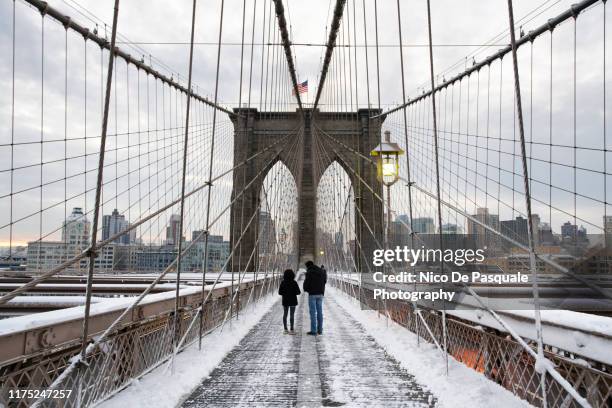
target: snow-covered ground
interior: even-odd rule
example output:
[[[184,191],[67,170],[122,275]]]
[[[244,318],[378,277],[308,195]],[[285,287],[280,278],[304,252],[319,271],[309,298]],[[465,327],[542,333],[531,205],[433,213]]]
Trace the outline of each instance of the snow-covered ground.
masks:
[[[493,404],[498,408],[531,407],[527,402],[521,400],[505,389],[453,359],[449,359],[449,373],[447,377],[445,362],[439,350],[433,345],[423,342],[417,347],[415,335],[406,329],[383,317],[379,317],[375,311],[362,310],[355,301],[339,291],[329,287],[326,297],[332,297],[337,304],[362,325],[368,335],[372,336],[378,344],[421,384],[436,397],[438,407],[451,407],[490,408]],[[162,365],[100,405],[104,408],[114,408],[127,406],[174,407],[183,402],[221,362],[224,358],[261,319],[277,300],[275,296],[271,296],[253,307],[249,306],[248,317],[226,326],[222,332],[216,331],[204,338],[202,351],[198,351],[197,343],[193,345],[176,357],[173,374],[167,368],[167,364]],[[347,384],[351,384],[351,379],[347,378]]]
[[[415,335],[407,329],[384,317],[379,317],[376,311],[362,310],[357,302],[343,293],[333,288],[329,288],[326,292],[326,297],[333,296],[336,301],[374,337],[376,341],[410,373],[415,376],[419,383],[424,384],[438,398],[438,407],[452,407],[489,408],[493,405],[498,408],[532,407],[528,403],[520,399],[507,390],[486,378],[482,375],[449,357],[449,372],[446,376],[446,365],[445,360],[436,346],[422,341],[418,347]]]
[[[544,308],[541,312],[543,340],[545,344],[576,355],[580,358],[604,363],[608,365],[612,364],[612,355],[609,351],[612,346],[612,318],[593,314],[568,310],[550,309]],[[517,334],[526,339],[537,340],[535,317],[534,309],[511,310],[505,309],[510,304],[502,304],[501,308],[495,307],[494,299],[484,297],[485,301]],[[448,314],[470,321],[478,325],[488,327],[505,332],[507,330],[471,296],[463,294],[455,299],[455,307],[448,309]],[[384,287],[398,289],[402,287],[398,284],[382,283]],[[504,288],[504,290],[512,291],[512,288]]]
[[[98,406],[102,408],[144,407],[167,408],[175,407],[186,398],[241,340],[272,306],[277,299],[273,296],[269,296],[254,306],[248,306],[246,311],[240,317],[238,321],[234,320],[231,325],[227,322],[222,332],[218,329],[203,338],[202,351],[198,350],[197,341],[175,357],[173,374],[168,368],[166,363],[147,374],[113,397]]]

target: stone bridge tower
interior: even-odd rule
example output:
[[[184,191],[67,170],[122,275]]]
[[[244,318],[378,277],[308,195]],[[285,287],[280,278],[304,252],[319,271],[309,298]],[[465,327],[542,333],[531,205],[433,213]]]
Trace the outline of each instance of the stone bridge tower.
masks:
[[[367,271],[366,261],[371,266],[371,254],[383,241],[383,205],[375,195],[382,197],[382,185],[376,178],[376,167],[362,156],[369,157],[370,151],[380,143],[381,125],[385,118],[369,119],[381,111],[362,109],[357,112],[324,112],[308,110],[292,112],[259,112],[255,109],[234,109],[237,115],[233,117],[235,137],[234,144],[234,166],[238,165],[264,149],[269,149],[234,172],[232,200],[251,183],[244,193],[233,202],[231,210],[231,243],[236,242],[242,228],[246,227],[254,212],[258,209],[262,184],[269,169],[279,160],[285,164],[292,174],[298,190],[298,253],[299,265],[287,265],[294,268],[302,267],[306,260],[318,261],[316,206],[318,181],[326,168],[336,161],[342,166],[350,178],[355,194],[355,210],[356,242],[354,251],[358,269]],[[255,271],[257,253],[249,260],[257,239],[258,214],[255,216],[232,257],[230,270]],[[299,162],[291,161],[287,147],[294,142],[296,129],[303,129],[302,142],[291,156],[297,155]],[[269,147],[288,135],[288,139]]]

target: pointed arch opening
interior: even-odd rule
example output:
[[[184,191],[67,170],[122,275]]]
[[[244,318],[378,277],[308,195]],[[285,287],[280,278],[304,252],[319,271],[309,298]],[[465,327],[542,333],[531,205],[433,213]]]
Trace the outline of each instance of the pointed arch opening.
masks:
[[[290,170],[280,159],[270,167],[262,183],[259,194],[259,210],[257,230],[257,271],[280,273],[287,268],[296,268],[298,253],[298,192],[296,182]]]
[[[358,263],[357,259],[358,249],[356,222],[355,195],[353,184],[349,175],[338,161],[334,161],[325,170],[318,182],[316,198],[316,255],[318,263],[324,265],[329,272],[338,273],[349,273],[356,272]]]

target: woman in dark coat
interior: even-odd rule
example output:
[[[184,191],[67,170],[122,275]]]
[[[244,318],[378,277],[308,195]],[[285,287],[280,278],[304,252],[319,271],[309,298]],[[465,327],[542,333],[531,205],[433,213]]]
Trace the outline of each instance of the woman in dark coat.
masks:
[[[283,315],[284,333],[295,334],[294,327],[294,319],[295,309],[298,304],[297,295],[302,294],[295,279],[295,275],[294,270],[288,269],[284,271],[283,279],[280,285],[278,293],[282,296],[282,303],[284,311]],[[288,312],[290,316],[290,331],[288,331],[287,318]]]

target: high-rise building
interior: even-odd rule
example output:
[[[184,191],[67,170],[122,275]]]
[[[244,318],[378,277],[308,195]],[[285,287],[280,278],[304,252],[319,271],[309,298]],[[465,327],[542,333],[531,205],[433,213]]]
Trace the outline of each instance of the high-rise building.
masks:
[[[606,234],[612,234],[612,216],[608,215],[607,215],[603,217],[603,221],[604,231]]]
[[[339,231],[335,233],[334,239],[336,248],[342,253],[343,252],[344,244],[344,236],[342,231]]]
[[[485,225],[495,230],[499,231],[499,216],[496,214],[491,214],[488,208],[477,208],[476,214],[472,215],[472,219],[468,219],[468,234],[473,236],[477,247],[482,248],[487,247],[490,253],[500,249],[500,240],[499,236],[483,226]]]
[[[539,240],[539,244],[545,246],[555,245],[556,241],[553,233],[550,224],[545,222],[540,224],[540,228],[538,230]]]
[[[181,223],[179,214],[172,214],[170,218],[168,226],[166,229],[166,244],[169,245],[175,245],[175,246],[179,244],[180,228]],[[184,236],[180,238],[184,240]]]
[[[582,224],[577,230],[577,235],[576,233],[577,240],[582,241],[588,240],[587,239],[587,230]]]
[[[403,223],[407,225],[410,225],[410,219],[408,215],[406,214],[401,214],[396,217],[396,221],[399,222]]]
[[[75,207],[69,217],[63,222],[62,231],[62,242],[73,245],[85,247],[89,244],[90,224],[80,207]]]
[[[210,271],[219,272],[227,263],[229,257],[230,251],[230,245],[229,241],[225,241],[222,235],[212,235],[209,237],[208,250],[208,258],[207,256],[208,270]]]
[[[87,247],[83,247],[56,241],[34,241],[28,243],[27,258],[27,270],[34,272],[43,272],[54,268],[60,265],[67,260],[81,253]],[[117,246],[113,244],[108,244],[98,250],[98,255],[94,261],[94,268],[95,272],[109,272],[114,269],[116,260],[116,252]],[[64,273],[82,273],[87,270],[89,259],[85,258],[79,262],[65,270]]]
[[[64,222],[62,226],[61,241],[34,241],[28,243],[27,258],[27,269],[34,272],[39,272],[46,271],[58,266],[67,260],[81,254],[89,245],[90,224],[80,207],[75,207],[72,212]],[[115,246],[111,244],[100,248],[98,256],[94,262],[94,267],[96,272],[107,272],[113,269],[115,256]],[[66,273],[86,270],[89,260],[83,259],[70,268],[66,269]]]
[[[568,239],[573,240],[576,238],[577,234],[577,226],[568,221],[561,226],[561,235],[563,239]]]
[[[422,234],[433,234],[436,232],[435,229],[433,218],[427,217],[423,217],[421,218],[414,218],[412,225],[414,229],[414,232]]]
[[[62,230],[62,241],[65,245],[65,259],[68,259],[79,254],[89,246],[91,225],[80,207],[75,207],[72,212],[63,223]]]
[[[506,220],[500,222],[500,232],[509,238],[525,246],[529,244],[528,228],[528,224],[527,219],[520,216],[518,216],[513,220]]]
[[[605,243],[608,248],[612,248],[612,216],[607,215],[603,217],[603,227],[604,233]]]
[[[463,229],[458,225],[456,224],[448,223],[442,225],[442,233],[445,234],[461,234],[463,233]]]
[[[130,225],[123,214],[120,214],[117,209],[114,209],[111,215],[104,215],[102,221],[102,240],[105,240],[119,233],[128,229]],[[136,231],[132,230],[114,240],[113,242],[121,244],[128,245],[135,242],[136,235]]]
[[[144,248],[136,253],[136,269],[142,272],[148,273],[162,271],[168,267],[177,258],[177,251],[174,245],[164,245],[160,246],[154,245],[144,247]]]
[[[204,242],[205,240],[206,234],[204,230],[196,230],[192,231],[192,241],[197,242]]]
[[[581,255],[582,251],[578,249],[585,249],[585,247],[588,243],[587,232],[586,228],[583,226],[578,227],[578,226],[568,221],[561,226],[561,235],[562,245],[567,249],[571,248],[570,252],[575,256]]]
[[[62,263],[67,260],[67,246],[64,242],[54,241],[34,241],[28,243],[27,256],[27,270],[33,272],[42,272],[58,266]]]
[[[392,222],[389,228],[389,236],[388,243],[390,248],[397,246],[404,246],[409,244],[410,240],[410,236],[409,223],[405,224],[401,222],[397,220]]]
[[[259,238],[260,236],[259,253],[261,255],[267,255],[271,254],[275,252],[276,240],[276,233],[274,220],[269,212],[262,211],[259,215]]]

